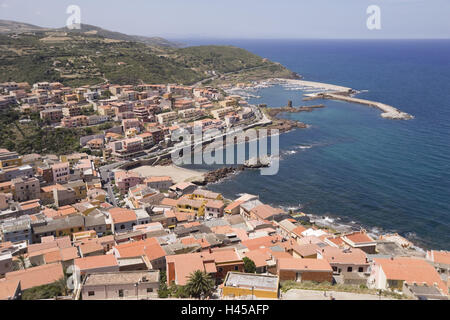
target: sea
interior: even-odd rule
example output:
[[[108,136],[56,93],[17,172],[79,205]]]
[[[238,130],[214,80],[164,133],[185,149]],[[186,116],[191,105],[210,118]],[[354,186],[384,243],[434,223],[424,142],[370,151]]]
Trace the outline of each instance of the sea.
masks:
[[[250,103],[278,107],[285,106],[290,99],[294,106],[325,104],[325,108],[307,112],[285,114],[281,116],[309,124],[310,128],[293,130],[280,136],[280,168],[277,175],[263,176],[256,170],[248,170],[207,187],[229,198],[234,198],[243,193],[258,194],[264,203],[325,217],[330,221],[362,227],[375,234],[396,232],[425,249],[450,249],[450,40],[220,40],[214,39],[182,40],[189,45],[217,44],[238,46],[263,57],[282,64],[307,80],[340,85],[361,91],[356,97],[386,103],[414,116],[412,121],[382,119],[380,110],[363,105],[327,100],[303,101],[304,90],[294,90],[278,85],[254,91]]]

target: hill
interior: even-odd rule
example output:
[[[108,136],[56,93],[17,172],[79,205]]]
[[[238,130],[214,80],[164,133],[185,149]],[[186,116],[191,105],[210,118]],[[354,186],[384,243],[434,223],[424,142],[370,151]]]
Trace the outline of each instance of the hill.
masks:
[[[240,80],[274,77],[282,77],[289,78],[294,76],[291,72],[279,64],[269,61],[240,48],[229,46],[203,46],[183,48],[176,48],[168,46],[157,46],[135,41],[121,40],[122,34],[118,33],[113,34],[100,28],[85,25],[82,30],[37,30],[30,33],[10,34],[0,34],[0,82],[11,81],[34,83],[40,81],[58,81],[70,86],[102,83],[106,81],[119,84],[164,83],[193,84],[201,80],[234,72],[238,72]]]
[[[56,28],[45,28],[25,23],[7,20],[0,20],[0,34],[23,33],[48,31],[46,32],[66,32],[76,34],[76,33],[80,34],[95,35],[114,40],[129,41],[134,41],[144,43],[152,46],[173,47],[177,47],[177,44],[160,37],[150,37],[129,35],[118,32],[107,30],[96,26],[85,24],[81,24],[79,29],[69,29],[68,27]]]

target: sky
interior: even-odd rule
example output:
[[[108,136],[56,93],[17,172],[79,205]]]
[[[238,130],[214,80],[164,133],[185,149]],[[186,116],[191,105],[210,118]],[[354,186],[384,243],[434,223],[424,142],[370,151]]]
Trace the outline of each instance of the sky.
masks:
[[[63,27],[70,15],[66,13],[68,5],[77,5],[81,10],[81,23],[90,24],[114,31],[135,35],[152,36],[161,36],[169,39],[198,38],[234,38],[271,39],[275,38],[290,39],[304,38],[363,39],[384,38],[388,39],[419,38],[450,38],[450,0],[219,0],[87,0],[0,0],[0,19],[20,21],[46,27]],[[371,5],[377,5],[380,10],[379,29],[368,30],[367,21],[371,14],[367,14],[367,8]]]

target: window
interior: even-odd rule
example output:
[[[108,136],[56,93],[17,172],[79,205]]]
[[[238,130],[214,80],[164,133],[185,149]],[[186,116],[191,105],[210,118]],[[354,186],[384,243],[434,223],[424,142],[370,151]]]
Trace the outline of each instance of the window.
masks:
[[[221,267],[219,267],[218,270],[219,272],[223,272],[223,268]]]
[[[88,294],[88,296],[94,296],[95,294],[95,292],[93,291],[89,291]]]
[[[353,268],[352,270],[352,267],[348,267],[347,270],[347,272],[352,272]]]
[[[120,227],[120,229],[125,229],[125,225],[122,224]]]
[[[334,266],[332,268],[334,272],[337,272],[337,268],[338,267]]]
[[[147,288],[147,293],[149,293],[153,292],[153,288]]]
[[[234,269],[236,271],[240,270],[239,269],[238,266],[235,266]]]
[[[124,294],[123,289],[119,289],[121,290],[118,290],[119,297],[124,297]]]
[[[358,270],[358,272],[363,272],[363,267],[359,267]]]

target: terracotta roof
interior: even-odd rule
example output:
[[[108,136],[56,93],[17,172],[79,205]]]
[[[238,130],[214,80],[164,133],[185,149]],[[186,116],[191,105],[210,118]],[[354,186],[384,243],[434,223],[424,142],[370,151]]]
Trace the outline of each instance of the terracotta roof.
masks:
[[[169,181],[171,182],[172,180],[172,178],[168,176],[151,176],[153,177],[148,177],[143,181],[146,183],[158,182]]]
[[[172,207],[176,207],[177,203],[177,200],[168,198],[164,198],[160,203],[162,205],[170,206]]]
[[[150,262],[156,259],[166,256],[166,253],[159,243],[156,243],[145,247],[144,252]]]
[[[317,271],[332,272],[332,269],[330,265],[326,260],[320,259],[312,259],[290,258],[281,258],[277,261],[279,270],[284,270],[307,271]]]
[[[426,261],[421,259],[406,257],[400,257],[396,258],[388,259],[375,258],[374,263],[381,266],[387,280],[402,280],[408,283],[416,283],[418,284],[425,283],[430,286],[432,286],[436,283],[443,291],[447,296],[448,292],[448,288],[432,265]]]
[[[133,242],[116,245],[114,248],[116,249],[118,253],[120,258],[124,258],[139,257],[145,255],[145,250],[146,248],[155,244],[159,244],[159,243],[156,238],[146,238],[148,239],[137,241],[133,241]]]
[[[298,226],[292,230],[293,231],[290,231],[298,236],[302,237],[302,234],[301,233],[307,230],[305,227],[301,226]]]
[[[432,250],[428,253],[431,255],[431,260],[436,263],[450,265],[450,251],[440,251]]]
[[[51,264],[47,264],[40,266],[12,272],[6,273],[5,278],[8,280],[20,280],[21,284],[21,289],[24,290],[38,286],[52,283],[59,280],[59,279],[63,278],[63,269],[61,263],[55,263]]]
[[[241,203],[246,202],[242,200],[238,200],[236,201],[235,201],[226,206],[224,210],[226,211],[230,210],[230,211],[238,207]]]
[[[326,260],[331,264],[335,263],[342,264],[348,264],[361,265],[368,264],[366,257],[367,257],[365,252],[359,249],[354,249],[342,250],[338,248],[329,246],[321,249],[321,254],[324,258]]]
[[[365,233],[363,232],[357,232],[343,236],[347,239],[351,241],[356,244],[359,243],[374,242],[374,240]]]
[[[109,209],[109,212],[114,224],[127,222],[136,221],[137,219],[136,213],[133,210],[121,208],[113,208]]]
[[[272,235],[274,236],[268,236],[251,239],[243,241],[242,240],[242,245],[246,246],[247,248],[251,250],[256,249],[263,247],[271,247],[275,245],[280,239],[280,237],[278,236]]]
[[[250,212],[262,219],[267,219],[273,216],[280,214],[284,212],[283,210],[278,208],[274,208],[268,205],[264,204],[260,205],[259,205],[253,208]]]
[[[20,282],[21,281],[17,279],[14,279],[10,280],[0,280],[0,300],[7,300],[14,297]]]
[[[91,256],[75,259],[74,264],[82,271],[87,271],[87,270],[100,268],[118,266],[117,260],[116,259],[114,255],[110,254],[107,255]]]
[[[103,252],[103,246],[99,243],[98,243],[96,239],[95,240],[91,240],[84,243],[79,246],[80,251],[83,256],[91,253],[100,251]]]

